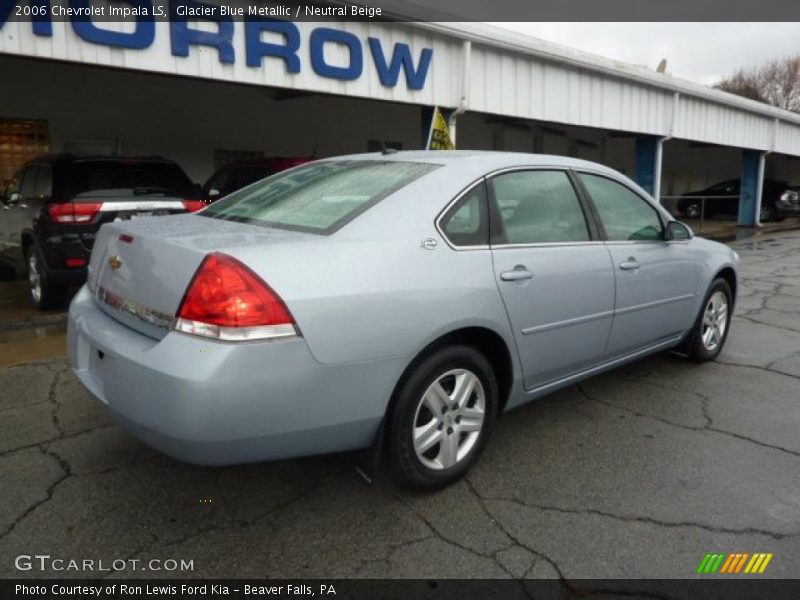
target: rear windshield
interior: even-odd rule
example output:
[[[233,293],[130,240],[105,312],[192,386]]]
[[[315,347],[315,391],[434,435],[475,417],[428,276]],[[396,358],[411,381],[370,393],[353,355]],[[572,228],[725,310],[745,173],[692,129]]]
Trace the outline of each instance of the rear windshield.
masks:
[[[156,161],[128,160],[101,160],[99,161],[77,161],[71,166],[69,180],[70,191],[73,196],[86,195],[96,192],[118,191],[116,195],[125,195],[140,196],[144,195],[165,196],[175,196],[181,198],[193,198],[196,194],[193,184],[179,166],[173,163]]]
[[[213,204],[200,214],[206,216],[273,227],[324,234],[332,233],[384,198],[436,168],[437,165],[408,162],[382,161],[348,161],[344,160],[310,164],[277,174],[236,192]]]

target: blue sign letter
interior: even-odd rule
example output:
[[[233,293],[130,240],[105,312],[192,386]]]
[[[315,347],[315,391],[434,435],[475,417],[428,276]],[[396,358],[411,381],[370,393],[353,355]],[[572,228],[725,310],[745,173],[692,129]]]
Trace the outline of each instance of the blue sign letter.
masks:
[[[387,63],[380,41],[372,36],[368,40],[380,81],[386,87],[396,87],[401,66],[405,72],[408,88],[414,90],[423,89],[433,52],[431,48],[424,48],[421,53],[419,65],[415,68],[410,49],[407,44],[397,43],[392,54],[391,65]]]
[[[284,59],[287,71],[294,73],[299,73],[301,69],[297,52],[300,46],[300,37],[298,27],[290,22],[268,19],[246,19],[245,25],[246,64],[251,67],[262,67],[262,56],[271,56]],[[282,34],[285,39],[284,45],[262,42],[261,39],[262,30]]]
[[[230,64],[235,63],[235,53],[232,43],[234,31],[234,23],[230,17],[203,16],[204,19],[214,21],[219,25],[216,33],[189,28],[187,16],[178,16],[176,5],[172,3],[172,13],[170,21],[171,51],[174,56],[188,57],[190,45],[200,45],[213,47],[217,49],[220,62]],[[185,0],[181,6],[196,8],[209,8],[209,5],[191,0]]]
[[[363,73],[363,53],[359,39],[351,33],[327,28],[318,28],[312,31],[310,39],[310,53],[312,68],[318,75],[343,80],[355,80]],[[324,45],[328,42],[333,42],[347,46],[349,51],[349,65],[342,67],[331,65],[325,61],[324,52]]]
[[[155,38],[155,26],[152,14],[153,8],[150,0],[126,0],[131,6],[144,8],[148,16],[137,16],[135,30],[131,33],[112,31],[97,27],[88,16],[72,17],[71,22],[75,33],[84,40],[92,43],[134,49],[141,49],[146,48],[152,44]],[[71,0],[70,5],[75,8],[84,9],[88,12],[92,3],[91,0]]]

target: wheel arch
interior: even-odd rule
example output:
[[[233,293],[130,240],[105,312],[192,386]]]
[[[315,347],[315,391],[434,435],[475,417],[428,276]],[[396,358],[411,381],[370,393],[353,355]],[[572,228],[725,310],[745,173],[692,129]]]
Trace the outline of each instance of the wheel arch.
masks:
[[[735,270],[728,265],[717,271],[711,281],[721,278],[727,282],[731,290],[732,298],[734,305],[736,300],[737,294],[738,279]]]
[[[388,416],[397,399],[398,391],[416,367],[431,354],[442,348],[458,344],[469,345],[482,352],[493,368],[498,384],[499,398],[498,415],[502,413],[506,406],[511,393],[514,379],[514,366],[511,349],[501,335],[494,330],[484,326],[465,326],[448,332],[434,339],[418,352],[405,368],[394,386],[386,412]]]
[[[22,254],[23,260],[26,260],[27,255],[28,251],[31,246],[35,245],[35,240],[32,232],[28,231],[23,231],[21,235],[21,242]]]

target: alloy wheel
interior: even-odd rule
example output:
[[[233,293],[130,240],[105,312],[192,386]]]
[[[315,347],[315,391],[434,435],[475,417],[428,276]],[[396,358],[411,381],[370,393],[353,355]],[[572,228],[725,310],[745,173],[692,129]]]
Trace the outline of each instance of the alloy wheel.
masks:
[[[464,369],[453,369],[439,376],[427,389],[420,400],[415,413],[412,432],[414,449],[417,457],[423,465],[433,470],[439,470],[451,468],[465,459],[476,446],[484,425],[486,406],[486,395],[480,379],[471,371]]]
[[[716,350],[722,342],[727,328],[728,320],[728,301],[724,292],[718,290],[714,292],[710,298],[704,311],[702,324],[701,339],[704,347],[707,351],[712,352]]]
[[[31,252],[28,261],[28,276],[31,296],[35,303],[40,304],[42,297],[42,277],[40,272],[37,258],[35,252]]]
[[[700,216],[700,208],[698,204],[694,203],[689,203],[685,209],[685,213],[687,218],[696,218]]]

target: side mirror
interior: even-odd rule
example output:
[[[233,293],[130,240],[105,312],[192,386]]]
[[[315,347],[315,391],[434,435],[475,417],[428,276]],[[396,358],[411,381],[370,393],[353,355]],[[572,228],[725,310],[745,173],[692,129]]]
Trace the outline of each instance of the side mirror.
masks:
[[[670,221],[667,226],[666,233],[666,241],[677,241],[688,240],[693,237],[693,232],[689,226],[679,221]]]

